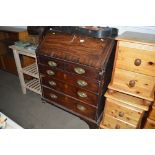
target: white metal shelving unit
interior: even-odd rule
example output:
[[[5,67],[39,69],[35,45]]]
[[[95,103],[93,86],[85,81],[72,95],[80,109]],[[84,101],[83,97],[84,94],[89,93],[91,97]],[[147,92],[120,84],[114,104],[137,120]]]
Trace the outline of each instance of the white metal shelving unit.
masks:
[[[21,62],[19,56],[20,54],[23,55],[31,57],[36,59],[36,56],[35,51],[31,51],[14,45],[10,46],[11,49],[13,49],[14,56],[17,69],[19,77],[22,90],[23,94],[26,94],[26,89],[30,90],[36,93],[41,95],[41,89],[39,77],[37,65],[36,61],[35,63],[30,65],[23,68],[22,67]],[[27,81],[24,80],[24,76],[23,74],[30,75],[28,76],[34,77],[32,78],[34,79]]]

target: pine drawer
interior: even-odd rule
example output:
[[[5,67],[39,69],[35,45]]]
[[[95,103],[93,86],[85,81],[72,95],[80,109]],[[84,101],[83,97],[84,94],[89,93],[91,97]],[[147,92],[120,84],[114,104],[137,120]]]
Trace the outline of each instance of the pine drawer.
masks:
[[[123,121],[129,124],[133,124],[132,125],[137,127],[138,126],[140,121],[141,121],[141,117],[143,116],[143,111],[134,107],[128,105],[117,101],[109,98],[107,98],[106,101],[106,106],[104,112],[106,114],[111,116],[115,118]]]
[[[127,123],[113,117],[109,115],[105,114],[102,121],[101,122],[100,126],[101,128],[116,129],[133,129],[137,127],[135,126],[133,126]]]
[[[116,63],[116,67],[119,68],[135,72],[140,73],[151,76],[155,76],[155,46],[147,45],[137,44],[139,43],[126,42],[120,41],[119,44]]]
[[[114,75],[112,80],[108,88],[125,93],[127,93],[134,96],[142,98],[147,100],[154,101],[155,82],[155,77],[145,75],[129,71],[117,68],[115,68]]]

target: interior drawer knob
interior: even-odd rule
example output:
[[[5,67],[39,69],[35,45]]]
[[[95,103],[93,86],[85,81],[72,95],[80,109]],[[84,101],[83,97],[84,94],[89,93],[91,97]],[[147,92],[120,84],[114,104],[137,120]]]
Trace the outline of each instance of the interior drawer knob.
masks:
[[[83,87],[88,85],[86,81],[82,80],[78,80],[77,83],[79,86]]]
[[[56,67],[57,65],[57,63],[53,61],[48,61],[48,65],[52,67]]]
[[[77,93],[79,97],[86,98],[87,96],[87,94],[83,92],[79,91]]]
[[[52,99],[57,99],[58,97],[54,94],[51,93],[50,96]]]
[[[78,104],[77,106],[77,110],[78,109],[81,111],[85,111],[87,109],[83,106]]]
[[[56,82],[52,81],[49,81],[49,84],[52,86],[56,86]]]
[[[74,70],[77,74],[81,74],[80,75],[85,73],[85,70],[84,69],[79,67],[75,67]]]
[[[51,70],[47,70],[47,74],[51,76],[55,75],[55,73]]]
[[[135,64],[136,66],[140,66],[141,64],[141,59],[135,59],[134,65]]]
[[[135,80],[131,80],[130,82],[129,80],[129,85],[130,87],[134,87],[135,85]]]
[[[119,112],[119,116],[122,117],[124,116],[124,112]]]

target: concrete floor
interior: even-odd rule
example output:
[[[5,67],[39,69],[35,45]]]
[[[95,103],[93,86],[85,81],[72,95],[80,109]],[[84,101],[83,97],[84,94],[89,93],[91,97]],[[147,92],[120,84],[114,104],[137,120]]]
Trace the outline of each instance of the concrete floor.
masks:
[[[5,114],[24,128],[31,129],[80,129],[84,129],[88,128],[88,125],[77,117],[60,109],[49,104],[43,104],[39,95],[34,93],[28,90],[26,95],[23,95],[21,89],[18,77],[14,75],[0,70],[0,111],[4,113]]]

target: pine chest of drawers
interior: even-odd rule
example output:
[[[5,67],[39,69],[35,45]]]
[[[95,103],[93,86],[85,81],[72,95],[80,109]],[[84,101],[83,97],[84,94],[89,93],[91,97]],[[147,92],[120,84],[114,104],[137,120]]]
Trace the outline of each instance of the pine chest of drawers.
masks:
[[[126,32],[117,38],[118,41],[117,44],[115,60],[113,70],[112,79],[108,87],[109,89],[106,96],[106,107],[104,111],[103,119],[101,125],[102,127],[111,128],[143,128],[145,117],[144,113],[147,114],[154,100],[155,86],[155,35],[141,33],[131,32]],[[138,105],[142,105],[146,107],[145,109]],[[124,96],[120,103],[121,96]],[[112,115],[113,109],[115,114],[116,115]],[[115,98],[111,99],[111,96],[115,96]]]
[[[104,94],[110,81],[113,63],[115,48],[115,43],[114,39],[100,39],[77,35],[70,34],[59,32],[49,31],[45,36],[37,50],[37,59],[41,82],[42,90],[42,99],[47,102],[65,110],[79,117],[84,120],[92,127],[96,127],[99,123],[104,106]]]

